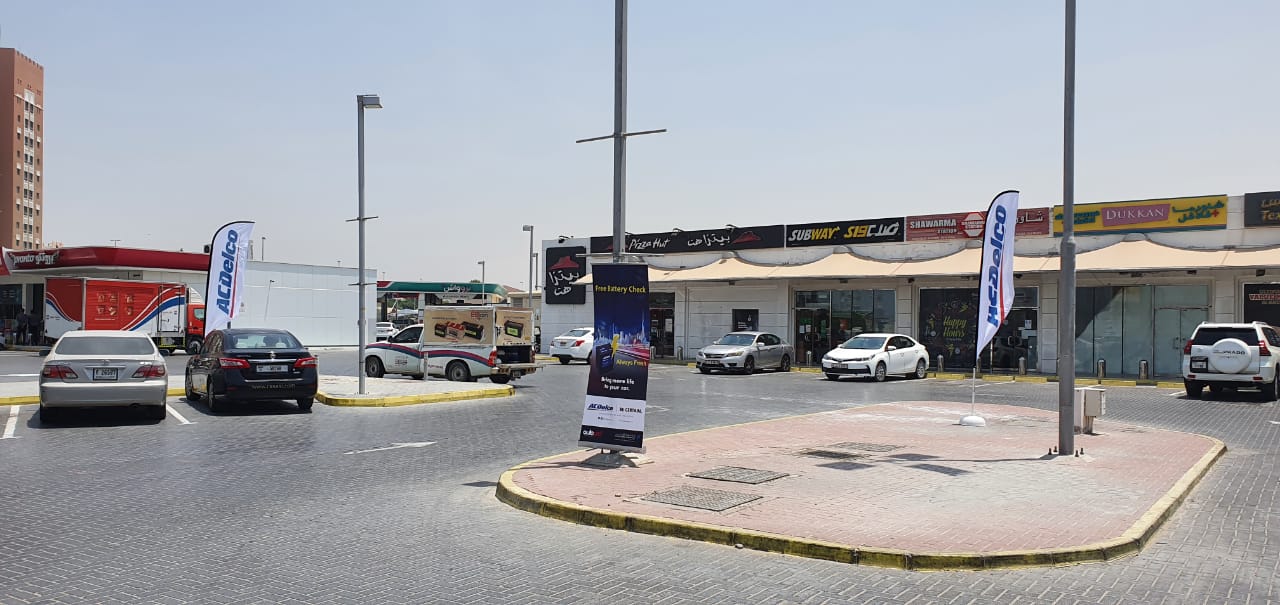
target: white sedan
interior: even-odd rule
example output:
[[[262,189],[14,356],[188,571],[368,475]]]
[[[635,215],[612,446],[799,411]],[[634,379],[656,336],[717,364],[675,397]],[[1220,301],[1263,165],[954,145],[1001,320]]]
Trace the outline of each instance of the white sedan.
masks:
[[[590,355],[594,341],[593,334],[595,329],[591,327],[584,327],[571,330],[553,339],[548,353],[559,360],[561,364],[568,364],[573,360],[589,361]]]
[[[824,355],[822,365],[826,378],[830,380],[837,380],[843,375],[870,377],[879,382],[884,381],[889,374],[903,375],[909,378],[925,378],[929,365],[927,348],[907,335],[864,333],[850,339]]]

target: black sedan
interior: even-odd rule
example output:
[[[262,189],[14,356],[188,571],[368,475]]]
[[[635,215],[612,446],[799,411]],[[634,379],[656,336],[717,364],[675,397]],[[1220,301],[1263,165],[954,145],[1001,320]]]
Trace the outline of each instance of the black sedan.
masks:
[[[185,373],[186,400],[194,402],[205,399],[211,412],[223,412],[227,404],[237,401],[295,399],[301,411],[309,411],[312,407],[318,386],[317,361],[293,334],[285,330],[261,328],[230,328],[212,331],[206,339],[204,349],[189,360]]]

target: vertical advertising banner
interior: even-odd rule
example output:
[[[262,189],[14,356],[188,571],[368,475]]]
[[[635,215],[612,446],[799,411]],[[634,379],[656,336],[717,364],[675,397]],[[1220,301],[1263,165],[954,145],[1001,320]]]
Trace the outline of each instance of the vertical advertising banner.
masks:
[[[1005,191],[994,198],[986,215],[985,234],[980,272],[977,356],[998,332],[1013,305],[1015,296],[1013,268],[1015,234],[1018,212],[1019,191]],[[974,359],[980,366],[980,360]]]
[[[252,235],[254,222],[232,222],[219,229],[214,236],[210,249],[210,263],[207,280],[205,336],[217,329],[227,326],[238,313],[243,295],[243,283],[248,261],[248,248]]]
[[[643,440],[649,358],[649,299],[647,266],[643,264],[593,264],[593,278],[595,321],[595,337],[579,441],[579,445],[626,452],[644,453]]]

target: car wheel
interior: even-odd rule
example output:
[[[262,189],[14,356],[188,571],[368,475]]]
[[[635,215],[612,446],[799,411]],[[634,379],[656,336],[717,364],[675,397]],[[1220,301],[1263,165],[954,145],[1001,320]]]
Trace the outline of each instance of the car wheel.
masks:
[[[375,356],[366,357],[365,364],[365,368],[366,376],[376,378],[382,378],[385,374],[385,369],[380,359]]]
[[[708,368],[704,367],[698,367],[699,371],[703,374],[710,374],[711,372],[712,371]]]
[[[877,364],[874,375],[874,380],[877,382],[885,382],[887,375],[887,369],[885,364],[882,362]]]
[[[503,374],[491,374],[489,377],[491,382],[497,384],[506,384],[510,382],[511,378],[509,375]]]
[[[61,410],[45,406],[40,403],[39,410],[40,421],[45,424],[54,424],[60,422],[62,418]]]
[[[1261,386],[1260,390],[1263,401],[1273,401],[1277,399],[1277,382],[1275,377],[1273,380],[1266,384]]]
[[[779,368],[779,372],[791,372],[791,360],[789,355],[784,355],[780,363]]]
[[[839,376],[838,374],[826,373],[825,376],[827,380],[837,381],[839,380]]]
[[[227,403],[226,396],[218,394],[216,385],[211,382],[207,383],[207,391],[205,395],[205,400],[209,411],[214,414],[219,414],[227,411]]]
[[[191,338],[186,345],[186,352],[190,355],[196,355],[200,353],[203,344],[201,339],[197,338]]]
[[[200,397],[194,390],[193,387],[190,372],[188,371],[185,375],[185,399],[189,402],[195,402],[199,401]]]
[[[1210,385],[1209,390],[1212,395],[1217,396],[1221,395],[1224,390],[1222,386],[1218,385]]]
[[[451,381],[460,382],[470,382],[472,379],[469,369],[465,363],[461,361],[454,361],[449,364],[446,369],[446,378]]]
[[[307,412],[311,411],[314,404],[314,397],[305,397],[297,399],[297,404],[300,411]]]
[[[167,408],[164,404],[157,406],[148,406],[146,409],[146,417],[151,420],[160,421],[166,420],[167,412]]]
[[[749,375],[755,373],[755,363],[753,357],[747,357],[743,365],[743,373]]]
[[[927,365],[926,360],[922,359],[918,361],[914,374],[909,376],[918,379],[924,379],[927,375]]]
[[[1187,396],[1192,399],[1200,399],[1205,385],[1188,381],[1184,381],[1184,386]]]
[[[562,365],[567,365],[571,362],[571,358],[568,356],[558,356],[557,358]]]

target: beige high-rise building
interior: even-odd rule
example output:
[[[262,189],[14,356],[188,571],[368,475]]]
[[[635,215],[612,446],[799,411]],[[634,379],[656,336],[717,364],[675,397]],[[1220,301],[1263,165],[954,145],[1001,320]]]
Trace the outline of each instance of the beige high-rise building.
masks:
[[[44,68],[29,57],[12,48],[0,48],[0,117],[13,116],[14,137],[0,136],[0,158],[9,158],[13,170],[0,170],[0,245],[15,250],[40,249],[44,240],[42,229],[43,150],[43,122],[44,118],[43,97]]]

